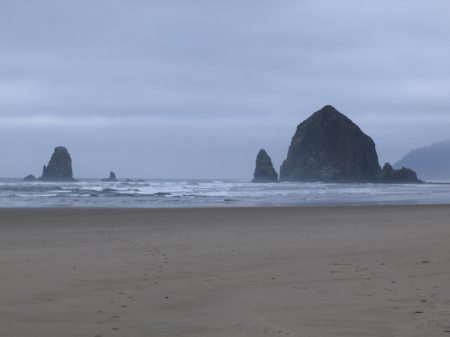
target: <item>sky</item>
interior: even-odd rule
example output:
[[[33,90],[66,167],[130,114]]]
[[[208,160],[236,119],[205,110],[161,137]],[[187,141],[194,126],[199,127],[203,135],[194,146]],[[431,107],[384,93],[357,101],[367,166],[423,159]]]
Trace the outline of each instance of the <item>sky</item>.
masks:
[[[0,0],[0,177],[20,177],[31,173],[39,176],[56,146],[65,145],[71,153],[75,178],[106,177],[111,169],[121,178],[184,178],[251,179],[258,150],[265,147],[278,169],[284,159],[297,125],[324,105],[331,104],[358,124],[376,143],[381,165],[385,161],[395,162],[412,149],[449,139],[450,119],[450,0],[394,0],[271,0],[167,0],[155,1],[133,0],[42,0],[38,1]]]

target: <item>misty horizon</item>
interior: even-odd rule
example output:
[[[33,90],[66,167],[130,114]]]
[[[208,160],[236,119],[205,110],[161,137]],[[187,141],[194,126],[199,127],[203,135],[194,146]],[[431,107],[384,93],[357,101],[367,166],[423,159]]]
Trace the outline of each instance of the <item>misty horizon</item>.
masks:
[[[343,1],[337,6],[330,1],[286,1],[281,4],[269,1],[228,2],[224,3],[201,1],[190,3],[179,1],[168,3],[134,1],[60,2],[47,0],[34,3],[7,0],[0,3],[0,74],[0,154],[3,160],[0,172],[1,177],[22,177],[31,173],[39,176],[56,146],[62,145],[68,148],[73,160],[74,176],[80,178],[106,177],[112,169],[120,178],[251,179],[258,149],[267,149],[277,170],[286,156],[290,141],[298,124],[324,105],[331,104],[357,124],[376,143],[380,164],[387,162],[395,163],[412,150],[448,139],[450,98],[447,92],[450,82],[448,35],[450,31],[447,15],[450,5],[447,1],[435,1],[432,6],[421,1],[373,2]]]
[[[130,178],[133,179],[143,178],[144,179],[173,179],[177,180],[190,179],[227,179],[250,180],[246,177],[219,177],[215,176],[205,177],[192,177],[172,176],[174,177],[166,176],[159,177],[143,176],[121,176],[120,179]],[[425,149],[433,145],[444,144],[450,142],[450,140],[444,140],[444,141],[427,145],[419,148],[413,149],[404,155],[403,157],[415,151]],[[88,176],[78,177],[80,179],[90,179],[105,178],[111,171],[117,173],[114,169],[106,170],[104,176]],[[278,173],[281,165],[285,158],[283,158],[280,163],[274,162],[275,169]],[[72,154],[72,165],[75,169],[74,170],[74,177],[77,177],[76,170],[77,166],[74,160]],[[2,177],[5,178],[23,178],[19,176],[11,176],[9,177]],[[380,155],[378,152],[379,158],[379,162],[382,167],[384,162],[380,160]],[[401,157],[395,161],[389,163],[394,164],[400,161]],[[36,174],[33,172],[29,174],[37,176],[35,177],[40,177],[40,174]],[[63,144],[58,144],[55,148],[59,146],[68,147]],[[42,165],[42,169],[46,164],[47,166],[48,161]],[[249,175],[253,175],[253,171],[249,171]],[[140,163],[135,162],[136,166]],[[50,152],[49,159],[51,154],[53,152]],[[253,161],[253,168],[254,166],[254,159]],[[255,159],[256,155],[252,158]],[[70,154],[70,149],[68,149]],[[100,160],[102,158],[97,158]]]

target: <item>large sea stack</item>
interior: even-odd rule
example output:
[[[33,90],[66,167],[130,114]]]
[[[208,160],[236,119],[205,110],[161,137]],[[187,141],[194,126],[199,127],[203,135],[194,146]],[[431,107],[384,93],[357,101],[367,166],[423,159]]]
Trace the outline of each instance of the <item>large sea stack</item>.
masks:
[[[50,181],[74,181],[73,177],[72,166],[72,162],[71,157],[68,151],[65,147],[60,146],[55,148],[54,152],[47,166],[44,166],[42,176],[39,180]]]
[[[253,182],[276,182],[278,179],[278,175],[273,166],[271,159],[265,150],[261,149],[257,154],[256,163],[256,167],[254,173],[254,177]]]
[[[374,141],[361,130],[358,126],[332,106],[328,105],[315,113],[299,125],[292,139],[288,152],[287,159],[283,162],[280,172],[280,180],[287,181],[314,181],[337,182],[361,182],[376,181],[381,171]]]

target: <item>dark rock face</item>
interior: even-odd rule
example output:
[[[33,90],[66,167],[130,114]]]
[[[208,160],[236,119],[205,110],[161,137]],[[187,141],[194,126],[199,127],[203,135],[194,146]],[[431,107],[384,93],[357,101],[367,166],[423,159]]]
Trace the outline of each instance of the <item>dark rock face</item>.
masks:
[[[395,169],[388,163],[386,163],[383,168],[383,169],[379,175],[379,182],[384,183],[418,183],[422,182],[418,179],[416,172],[408,168],[403,167],[400,169]]]
[[[30,174],[31,175],[27,175],[23,180],[24,181],[36,181],[37,179],[34,175]]]
[[[361,131],[361,129],[348,118],[333,107],[328,105],[316,112],[298,126],[290,145],[287,157],[280,169],[280,180],[289,181],[315,181],[338,182],[363,182],[376,181],[381,170],[378,160],[375,144],[371,138]]]
[[[72,162],[71,157],[68,151],[65,147],[60,146],[55,148],[54,152],[47,166],[44,166],[42,176],[39,180],[50,181],[74,181],[73,177],[72,166]]]
[[[254,173],[254,177],[253,182],[276,182],[278,179],[278,175],[273,166],[271,159],[265,150],[261,149],[257,154],[256,163],[256,167]]]
[[[102,179],[102,181],[107,182],[113,182],[117,181],[117,179],[116,174],[112,171],[111,170],[109,177],[109,178]]]

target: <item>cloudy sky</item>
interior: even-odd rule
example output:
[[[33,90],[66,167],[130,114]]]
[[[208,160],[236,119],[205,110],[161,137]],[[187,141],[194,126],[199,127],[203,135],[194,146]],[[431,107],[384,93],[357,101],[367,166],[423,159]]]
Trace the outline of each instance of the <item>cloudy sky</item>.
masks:
[[[450,138],[450,0],[299,0],[295,1],[237,0],[167,0],[155,1],[133,0],[42,0],[38,1],[0,0],[0,176],[8,177],[40,173],[56,145],[66,145],[73,156],[75,177],[103,177],[112,169],[121,177],[176,178],[251,178],[256,154],[261,147],[267,150],[278,168],[285,156],[297,124],[324,105],[331,104],[348,116],[375,140],[381,161],[396,161],[411,149]]]

